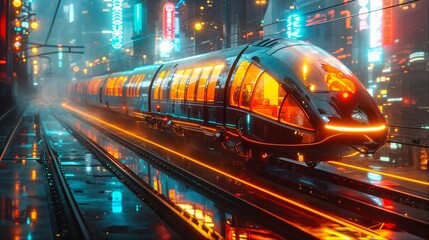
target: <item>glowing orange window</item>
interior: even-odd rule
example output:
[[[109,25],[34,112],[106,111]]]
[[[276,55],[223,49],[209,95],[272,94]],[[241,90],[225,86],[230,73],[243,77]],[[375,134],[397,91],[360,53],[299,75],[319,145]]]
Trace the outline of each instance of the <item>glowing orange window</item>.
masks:
[[[92,94],[95,95],[98,93],[98,89],[99,89],[102,79],[96,79],[94,84],[93,86],[93,90]]]
[[[113,78],[108,78],[106,86],[105,93],[106,95],[110,96],[114,94],[114,89],[113,89],[117,79],[117,77],[111,77]]]
[[[254,94],[252,95],[252,99],[251,110],[257,113],[276,120],[278,119],[280,107],[286,94],[286,92],[273,77],[271,77],[268,73],[264,72],[261,76],[256,85],[254,90]]]
[[[251,64],[246,73],[241,87],[240,100],[239,106],[242,108],[249,109],[250,107],[250,102],[253,91],[253,89],[255,85],[257,80],[261,74],[263,70],[254,64]]]
[[[167,71],[161,83],[160,88],[160,94],[159,99],[163,99],[163,95],[164,89],[167,89],[168,87],[169,77],[170,77],[169,75],[170,71]],[[167,90],[165,90],[166,92],[167,94]]]
[[[144,74],[141,74],[137,75],[137,76],[134,81],[132,91],[131,93],[133,97],[135,97],[139,94],[137,94],[140,82],[141,82],[142,76],[144,76]]]
[[[213,72],[209,80],[209,83],[207,89],[207,101],[209,102],[213,102],[214,100],[215,90],[218,79],[221,72],[224,66],[225,65],[216,65],[214,68]]]
[[[192,70],[190,69],[189,69],[185,71],[179,83],[178,87],[177,98],[181,100],[184,100],[185,96],[185,93],[186,83]]]
[[[177,91],[179,83],[183,75],[184,70],[178,70],[175,74],[173,79],[172,82],[170,92],[170,99],[177,99]]]
[[[141,88],[141,83],[144,78],[145,78],[145,74],[141,74],[138,79],[135,85],[136,86],[134,90],[134,97],[139,97]]]
[[[122,96],[124,83],[126,82],[127,78],[127,76],[119,76],[114,88],[114,93],[115,91],[114,95],[117,96]]]
[[[134,82],[136,78],[136,75],[132,75],[130,79],[126,86],[126,96],[132,96],[132,93],[131,93]]]
[[[187,89],[186,93],[187,95],[186,99],[189,100],[194,100],[195,98],[195,89],[196,83],[199,77],[202,70],[202,68],[197,68],[195,69],[194,69],[190,79],[189,80],[187,85]]]
[[[197,95],[197,101],[204,101],[204,98],[206,86],[207,80],[213,68],[212,66],[208,66],[210,67],[205,67],[202,72],[201,76],[198,82]]]
[[[159,91],[161,83],[166,72],[167,71],[162,71],[156,81],[154,85],[153,98],[155,99],[159,99]]]
[[[94,84],[94,80],[90,80],[88,85],[87,92],[88,94],[92,94],[92,85]]]
[[[242,85],[243,78],[250,64],[249,62],[245,61],[243,61],[239,66],[235,73],[230,90],[230,105],[234,106],[238,106],[240,95],[241,83]]]

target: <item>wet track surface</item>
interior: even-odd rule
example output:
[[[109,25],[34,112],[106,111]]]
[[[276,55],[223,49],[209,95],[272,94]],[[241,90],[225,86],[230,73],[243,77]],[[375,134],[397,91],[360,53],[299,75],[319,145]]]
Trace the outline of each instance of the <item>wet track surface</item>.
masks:
[[[165,239],[178,238],[177,234],[162,221],[155,212],[154,212],[108,171],[83,147],[49,114],[43,114],[41,123],[49,133],[49,139],[60,159],[69,186],[90,229],[94,239]],[[17,140],[16,147],[10,151],[2,161],[1,177],[2,209],[2,239],[53,239],[58,238],[52,232],[51,220],[44,182],[43,167],[40,163],[38,147],[41,143],[36,141],[36,135],[33,131],[33,112],[27,112],[27,118],[23,121],[24,129],[28,129],[31,134],[20,134],[24,137]],[[28,149],[27,145],[35,147]],[[14,192],[12,196],[7,195]]]
[[[89,152],[78,143],[54,118],[47,110],[43,108],[42,123],[45,129],[49,131],[49,137],[59,158],[72,191],[94,234],[102,238],[121,238],[121,236],[137,239],[143,237],[161,239],[178,237],[170,227],[118,180]],[[38,230],[40,225],[49,226],[48,216],[41,217],[48,214],[44,192],[42,171],[39,159],[40,142],[35,133],[32,117],[27,117],[23,122],[27,124],[26,143],[14,143],[14,149],[2,160],[0,170],[9,175],[20,175],[19,187],[7,178],[2,179],[2,186],[8,186],[1,195],[3,200],[2,223],[0,227],[12,236],[20,236],[24,238],[30,234],[35,239],[51,239],[54,235]],[[155,168],[146,162],[139,156],[61,110],[54,113],[62,116],[71,124],[97,143],[131,169],[147,182],[185,208],[190,207],[194,214],[202,214],[209,224],[213,224],[216,231],[221,232],[225,231],[222,221],[226,209],[216,209],[217,204],[160,170]],[[239,166],[230,164],[229,159],[221,155],[211,154],[204,155],[189,146],[189,148],[171,140],[171,135],[162,133],[158,134],[152,130],[147,129],[142,122],[115,114],[109,114],[91,109],[91,114],[107,114],[99,117],[115,122],[115,126],[125,129],[141,137],[147,137],[158,143],[162,143],[181,152],[199,159],[203,158],[213,166],[220,166],[228,173],[243,179],[247,179],[290,198],[312,206],[316,206],[320,210],[334,212],[345,219],[353,219],[365,222],[365,218],[342,210],[332,205],[318,201],[298,192],[280,187],[249,173]],[[225,189],[239,197],[283,216],[294,215],[296,210],[292,207],[236,180],[205,169],[171,153],[153,146],[147,142],[129,136],[136,143],[177,165]],[[427,188],[417,185],[412,185],[408,182],[383,176],[383,181],[374,182],[368,173],[355,169],[325,163],[318,166],[319,169],[388,187],[393,187],[422,197],[427,196]],[[313,228],[315,232],[321,227],[341,232],[340,227],[314,219],[312,224],[304,217],[292,218],[288,219],[301,226]],[[315,188],[326,188],[326,184],[319,185],[313,181],[269,166],[266,171],[277,172],[306,184],[311,183]],[[401,231],[384,229],[380,234],[392,239],[403,239],[413,236]],[[374,165],[374,163],[350,159],[344,163],[354,163],[354,166]],[[379,199],[368,197],[362,201],[372,201],[372,204],[386,203]],[[24,225],[11,222],[17,216],[21,219],[27,217]],[[361,198],[362,194],[352,194],[347,190],[348,197]],[[399,171],[405,175],[411,173],[403,169]],[[117,130],[115,134],[126,136],[123,132]],[[27,189],[38,189],[36,195]],[[424,182],[426,175],[422,174],[420,180]],[[420,218],[428,220],[424,212]],[[29,111],[26,115],[33,116],[34,112]],[[20,192],[11,196],[10,191]],[[360,233],[350,234],[356,238]],[[32,202],[24,206],[29,198]],[[340,187],[333,191],[341,192]],[[26,194],[31,197],[23,198]],[[349,233],[355,230],[349,229]]]

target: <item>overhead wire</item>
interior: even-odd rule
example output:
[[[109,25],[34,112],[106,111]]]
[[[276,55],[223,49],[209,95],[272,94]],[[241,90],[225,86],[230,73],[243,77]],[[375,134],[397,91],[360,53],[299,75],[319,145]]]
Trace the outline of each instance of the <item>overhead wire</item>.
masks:
[[[55,22],[59,7],[61,3],[61,0],[58,0],[58,1],[54,15],[53,19],[52,19],[50,27],[44,44],[47,44],[50,37],[51,32],[54,24]]]
[[[306,26],[294,27],[297,29],[318,26],[324,24],[326,24],[350,18],[358,17],[358,16],[384,10],[392,8],[397,7],[415,2],[421,1],[419,0],[412,0],[410,1],[396,4],[378,9],[372,10],[367,12],[354,14],[349,16],[340,17],[332,19],[318,23]],[[282,19],[271,23],[265,24],[264,23],[264,27],[276,24],[279,24],[286,21],[286,19]],[[265,37],[270,36],[277,36],[280,34],[285,32],[286,31],[283,31],[275,33],[268,35],[264,35]],[[303,16],[307,15],[312,14],[319,11],[319,10],[315,10],[317,11],[307,12],[309,13],[299,14]],[[342,5],[348,3],[354,2],[355,0],[347,2],[346,2],[342,4],[337,4],[332,6],[337,6]],[[326,10],[331,8],[333,7],[326,7],[328,8],[320,9],[320,12],[321,11]],[[256,37],[252,39],[256,39],[258,37]],[[239,33],[235,34],[236,35]]]

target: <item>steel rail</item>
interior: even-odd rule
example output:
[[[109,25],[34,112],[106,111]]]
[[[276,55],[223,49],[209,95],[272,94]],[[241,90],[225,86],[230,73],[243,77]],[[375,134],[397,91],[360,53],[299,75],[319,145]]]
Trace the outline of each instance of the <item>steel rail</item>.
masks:
[[[64,175],[63,174],[62,168],[57,159],[54,151],[50,145],[43,126],[40,126],[40,130],[45,147],[51,161],[45,161],[46,166],[46,170],[51,170],[50,172],[53,179],[52,180],[56,183],[54,187],[58,188],[59,197],[61,198],[61,203],[65,203],[66,207],[62,209],[65,211],[66,219],[69,224],[62,225],[66,228],[69,227],[71,231],[62,231],[66,229],[60,227],[61,232],[67,236],[61,236],[65,239],[93,239],[87,225],[71,192],[68,185]]]
[[[211,184],[201,179],[182,169],[141,147],[93,123],[88,121],[76,114],[74,116],[85,122],[105,134],[109,137],[122,144],[129,149],[142,156],[161,168],[165,169],[170,172],[175,173],[179,177],[190,183],[195,183],[199,186],[206,191],[211,190],[214,196],[217,196],[222,198],[230,204],[236,204],[236,209],[244,209],[243,213],[255,213],[256,219],[263,224],[268,224],[265,226],[275,226],[270,229],[280,234],[287,234],[291,237],[291,230],[296,231],[294,237],[302,239],[304,235],[298,235],[302,234],[301,229],[292,229],[293,227],[289,222],[285,222],[278,217],[271,213],[242,199],[237,200],[237,197],[233,196],[233,199],[228,198],[230,194],[222,190],[215,186],[211,186]],[[306,235],[308,237],[314,237]]]
[[[8,115],[6,114],[10,114],[8,113],[10,112],[17,107],[15,106],[17,105],[14,106],[4,113],[0,118],[0,123],[4,117]]]
[[[297,227],[293,223],[258,206],[242,199],[238,198],[232,194],[223,190],[216,186],[198,177],[191,173],[186,171],[149,151],[121,137],[116,135],[109,131],[98,126],[92,125],[100,131],[101,131],[109,137],[122,144],[137,154],[143,157],[158,167],[171,173],[175,176],[184,180],[200,190],[210,194],[211,197],[217,199],[225,204],[230,206],[230,209],[233,209],[243,215],[248,215],[252,217],[254,221],[260,222],[262,225],[269,226],[268,228],[281,235],[293,238],[306,239],[315,239],[317,238],[302,229]]]
[[[197,219],[192,216],[177,205],[155,190],[125,165],[115,158],[103,148],[93,141],[85,136],[59,116],[56,113],[54,117],[70,130],[72,135],[76,138],[104,164],[109,170],[123,181],[124,180],[131,191],[137,194],[137,196],[145,202],[153,209],[181,235],[186,238],[195,239],[222,239],[222,237],[217,233],[208,228]]]
[[[325,201],[329,203],[333,203],[343,208],[354,211],[363,216],[369,217],[381,222],[386,221],[397,225],[401,229],[424,238],[429,238],[429,233],[426,229],[429,227],[429,223],[424,221],[405,216],[389,210],[382,209],[360,201],[334,194],[318,189],[313,186],[307,186],[302,183],[298,183],[276,175],[263,170],[254,170],[259,175],[274,182],[294,188],[294,189]],[[429,199],[409,194],[405,194],[401,192],[376,186],[321,170],[312,168],[311,172],[308,167],[287,161],[272,159],[271,163],[278,167],[292,171],[295,173],[314,178],[315,180],[324,181],[382,198],[388,199],[407,206],[426,211],[429,211]]]
[[[0,156],[0,160],[1,162],[6,153],[8,149],[10,144],[14,138],[16,134],[17,129],[21,126],[22,121],[23,117],[22,113],[21,116],[13,131],[10,136]],[[11,110],[15,108],[15,107],[11,108],[6,114],[8,114]],[[2,117],[2,119],[4,115],[5,116],[4,114]]]

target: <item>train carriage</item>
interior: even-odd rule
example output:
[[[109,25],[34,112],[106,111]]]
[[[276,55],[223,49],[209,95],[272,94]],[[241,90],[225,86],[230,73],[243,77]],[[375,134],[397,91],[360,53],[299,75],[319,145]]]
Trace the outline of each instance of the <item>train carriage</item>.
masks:
[[[314,45],[301,41],[286,39],[267,39],[252,44],[173,61],[160,65],[149,65],[130,71],[111,74],[103,81],[89,80],[90,87],[97,81],[102,85],[100,99],[109,109],[144,118],[150,127],[161,130],[170,131],[180,137],[189,138],[195,134],[217,142],[219,148],[250,159],[263,166],[269,157],[285,157],[300,161],[304,161],[313,168],[317,162],[333,159],[356,152],[373,153],[386,142],[387,131],[384,119],[375,102],[357,78],[337,59]],[[73,87],[72,91],[78,91],[79,87]]]

